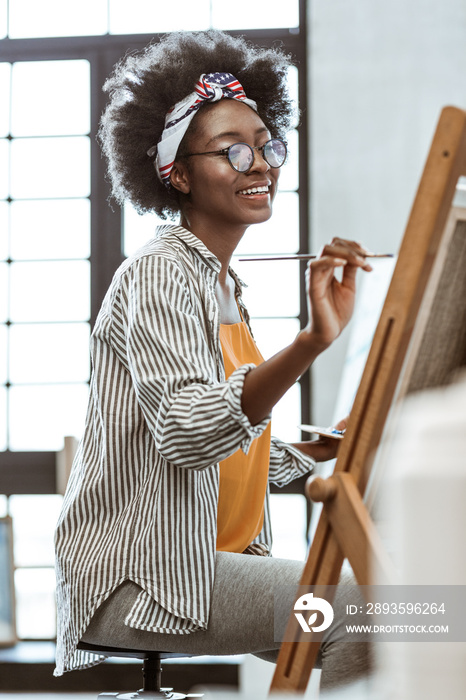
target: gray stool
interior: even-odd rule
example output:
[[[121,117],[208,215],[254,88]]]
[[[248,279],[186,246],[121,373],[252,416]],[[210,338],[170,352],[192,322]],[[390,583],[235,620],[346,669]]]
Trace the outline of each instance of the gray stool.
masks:
[[[204,696],[197,694],[184,694],[173,692],[173,688],[160,688],[162,671],[161,658],[176,658],[185,657],[190,655],[173,652],[160,652],[121,648],[86,643],[81,641],[77,646],[78,650],[86,651],[108,657],[126,657],[143,659],[143,688],[137,691],[128,693],[100,693],[97,699],[112,698],[119,700],[183,700],[187,698],[199,698]]]

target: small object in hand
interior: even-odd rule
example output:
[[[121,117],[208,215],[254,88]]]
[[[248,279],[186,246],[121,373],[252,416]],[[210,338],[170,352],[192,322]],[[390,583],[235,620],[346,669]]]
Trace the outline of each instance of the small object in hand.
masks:
[[[326,428],[313,425],[305,424],[301,424],[298,426],[303,432],[314,433],[326,437],[328,437],[339,440],[343,439],[345,432],[344,430],[339,430],[335,428],[330,427]]]

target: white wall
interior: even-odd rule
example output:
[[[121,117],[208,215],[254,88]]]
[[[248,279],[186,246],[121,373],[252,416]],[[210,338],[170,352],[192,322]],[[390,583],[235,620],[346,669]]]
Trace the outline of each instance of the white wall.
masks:
[[[311,211],[311,249],[315,250],[334,235],[362,241],[372,250],[382,252],[397,252],[440,110],[448,103],[466,109],[466,0],[309,0],[310,91]],[[348,331],[316,363],[313,374],[313,421],[328,424],[332,419]]]

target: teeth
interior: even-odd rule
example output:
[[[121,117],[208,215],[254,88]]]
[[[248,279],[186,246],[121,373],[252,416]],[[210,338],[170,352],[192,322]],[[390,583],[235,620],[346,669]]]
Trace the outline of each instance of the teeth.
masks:
[[[249,194],[264,193],[268,193],[268,186],[261,186],[259,187],[255,187],[240,191],[239,193],[242,194]]]

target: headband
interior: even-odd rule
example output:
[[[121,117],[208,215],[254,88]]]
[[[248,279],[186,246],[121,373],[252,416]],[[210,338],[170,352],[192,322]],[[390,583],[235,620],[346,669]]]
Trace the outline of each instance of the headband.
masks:
[[[147,156],[152,157],[157,153],[154,165],[159,179],[166,187],[171,188],[170,175],[179,146],[192,120],[200,106],[206,102],[216,102],[223,98],[237,99],[247,104],[257,112],[257,106],[256,102],[247,98],[242,86],[231,73],[209,73],[201,75],[195,86],[195,90],[169,110],[165,119],[165,126],[158,144],[147,151]]]

